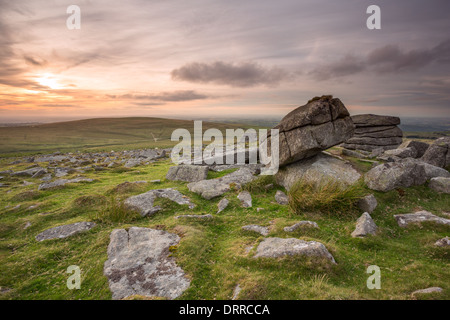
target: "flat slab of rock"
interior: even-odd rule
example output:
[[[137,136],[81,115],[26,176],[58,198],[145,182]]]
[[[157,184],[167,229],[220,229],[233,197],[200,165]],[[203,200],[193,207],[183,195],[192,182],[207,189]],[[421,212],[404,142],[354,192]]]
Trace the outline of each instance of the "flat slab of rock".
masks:
[[[213,216],[211,214],[208,214],[204,215],[180,215],[175,217],[175,219],[183,219],[183,218],[187,219],[191,219],[206,220],[213,219]]]
[[[282,166],[313,156],[321,151],[341,143],[352,137],[354,132],[354,125],[344,104],[337,98],[334,99],[330,96],[326,96],[313,99],[305,105],[299,107],[285,116],[278,125],[273,128],[279,130],[279,165]],[[261,143],[261,148],[267,148],[269,156],[271,151],[270,141],[269,137]],[[263,163],[267,159],[262,159]]]
[[[75,178],[73,179],[59,179],[52,182],[48,182],[40,184],[38,188],[38,190],[46,190],[55,188],[63,186],[70,183],[89,182],[93,182],[93,179],[85,178]]]
[[[243,185],[257,178],[253,175],[251,170],[247,168],[240,168],[238,170],[219,178],[199,181],[197,182],[192,182],[187,185],[190,191],[200,194],[203,198],[207,199],[211,199],[215,197],[219,196],[230,190],[230,184]]]
[[[351,185],[357,182],[361,175],[348,163],[326,154],[321,153],[313,157],[291,164],[279,169],[279,170],[275,175],[276,182],[284,187],[288,190],[298,181],[301,180],[312,182],[319,182],[322,180],[332,180],[337,181],[347,186]]]
[[[206,180],[209,169],[208,166],[192,165],[177,165],[179,166],[174,166],[170,168],[166,176],[166,179],[174,181],[197,182],[196,181]]]
[[[242,229],[246,231],[255,232],[260,234],[263,236],[267,236],[269,233],[269,229],[268,227],[264,227],[257,225],[247,225],[242,227]]]
[[[252,207],[252,199],[251,194],[247,191],[243,191],[239,193],[237,197],[241,202],[241,204],[244,208],[248,208]]]
[[[377,230],[377,227],[375,223],[368,212],[364,212],[361,216],[357,221],[355,230],[352,232],[351,236],[354,237],[364,237],[368,235],[375,235]]]
[[[357,204],[358,208],[365,212],[369,213],[369,214],[373,212],[377,206],[377,201],[374,195],[372,194],[370,194],[359,200]]]
[[[159,230],[144,228],[133,227],[128,230],[122,229],[117,229],[113,230],[110,236],[110,243],[108,247],[108,259],[104,265],[104,275],[109,279],[109,287],[112,293],[112,299],[122,299],[134,295],[165,297],[169,299],[174,299],[180,296],[190,285],[190,280],[186,278],[184,271],[178,266],[173,258],[169,256],[169,247],[177,245],[180,240],[178,235]]]
[[[450,225],[450,219],[446,219],[435,215],[430,212],[426,211],[419,211],[415,213],[405,214],[394,215],[394,217],[397,221],[398,225],[401,227],[405,227],[412,223],[433,222],[434,222],[439,224]]]
[[[422,289],[414,291],[414,292],[410,295],[415,296],[418,294],[424,294],[439,293],[443,291],[443,289],[439,287],[429,287],[431,288]]]
[[[282,239],[284,238],[266,238],[258,245],[257,249],[256,254],[254,258],[266,257],[267,258],[277,258],[285,256],[291,256],[298,255],[311,256],[323,258],[330,260],[332,263],[336,263],[334,258],[329,252],[323,244],[315,241],[306,241],[298,239],[292,238]]]
[[[284,227],[283,231],[284,230],[286,232],[293,232],[300,228],[305,227],[319,228],[318,224],[316,222],[310,221],[299,221],[301,222],[296,223],[293,225],[288,227]]]
[[[275,195],[275,199],[278,204],[283,205],[288,205],[289,203],[289,199],[287,195],[282,191],[278,189]]]
[[[78,222],[72,224],[60,226],[45,230],[39,234],[35,237],[37,241],[41,241],[55,239],[59,239],[66,238],[72,236],[81,232],[88,231],[97,225],[93,222]]]
[[[165,189],[159,189],[151,190],[145,193],[130,197],[126,199],[124,203],[126,207],[139,212],[143,216],[150,216],[162,209],[161,207],[153,205],[156,198],[166,198],[170,200],[175,202],[180,205],[188,205],[190,209],[194,208],[195,206],[187,197],[182,194],[177,190],[170,188]]]
[[[432,189],[438,192],[449,194],[450,194],[450,178],[448,177],[435,177],[431,179],[429,184],[428,186]]]

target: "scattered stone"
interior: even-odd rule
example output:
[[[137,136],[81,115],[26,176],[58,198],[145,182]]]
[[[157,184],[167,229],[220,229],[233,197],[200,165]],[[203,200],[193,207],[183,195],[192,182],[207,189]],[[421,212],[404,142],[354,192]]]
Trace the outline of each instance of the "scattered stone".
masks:
[[[76,172],[77,171],[71,168],[63,167],[58,167],[56,168],[55,169],[55,177],[62,177]]]
[[[259,212],[264,210],[264,208],[262,208],[258,207],[257,209],[256,207],[257,212],[259,213]]]
[[[248,231],[255,232],[260,234],[263,236],[267,236],[269,233],[269,229],[268,227],[264,227],[257,225],[247,225],[242,227],[243,230]]]
[[[32,182],[26,181],[24,180],[22,184],[23,186],[27,186],[34,185],[34,183]]]
[[[41,170],[43,169],[39,167],[35,167],[33,168],[32,168],[24,170],[11,173],[10,175],[16,177],[24,177],[26,176],[31,177],[36,173]]]
[[[32,176],[32,178],[39,178],[44,176],[48,173],[46,169],[41,168],[41,169],[35,172]]]
[[[204,198],[208,200],[221,195],[230,190],[230,185],[243,185],[255,179],[250,169],[244,167],[238,170],[219,178],[199,181],[197,182],[192,182],[187,185],[190,191],[200,194]]]
[[[160,206],[152,206],[156,198],[166,198],[177,203],[181,205],[188,205],[190,209],[194,208],[195,206],[190,200],[178,191],[171,188],[165,189],[159,189],[151,190],[145,193],[130,197],[125,200],[124,204],[129,208],[137,211],[143,216],[150,216],[162,209]]]
[[[435,244],[435,246],[441,247],[445,247],[450,246],[450,239],[448,236],[446,237],[436,241]]]
[[[159,183],[162,181],[159,179],[155,179],[157,180],[150,180],[150,183]]]
[[[88,182],[92,182],[94,181],[93,179],[85,178],[74,178],[74,179],[67,180],[69,179],[59,179],[52,182],[47,182],[39,185],[38,190],[46,190],[63,186],[70,183]]]
[[[418,294],[424,294],[439,293],[443,291],[443,289],[439,287],[431,287],[429,288],[423,289],[414,291],[411,295],[414,297]]]
[[[284,187],[288,190],[298,181],[300,180],[317,183],[323,180],[332,180],[337,181],[346,186],[356,183],[361,176],[350,164],[326,154],[320,153],[314,157],[288,165],[280,169],[275,175],[276,182]]]
[[[411,223],[434,222],[439,224],[450,225],[450,219],[446,219],[435,215],[430,212],[424,211],[419,211],[417,212],[408,214],[404,214],[394,215],[394,217],[397,221],[398,225],[401,227],[405,227],[409,225]]]
[[[309,256],[313,256],[325,258],[329,260],[333,263],[336,263],[334,258],[329,252],[323,244],[315,241],[306,241],[293,238],[284,239],[275,237],[273,238],[266,238],[258,245],[256,253],[255,258],[265,257],[270,258],[276,258],[284,256],[303,255]]]
[[[359,200],[357,204],[358,208],[365,212],[369,213],[369,214],[373,212],[377,206],[377,201],[374,195],[372,194],[370,194]]]
[[[352,137],[354,132],[354,126],[348,111],[342,102],[338,98],[333,99],[330,95],[313,99],[305,105],[298,108],[287,114],[275,128],[279,130],[279,164],[282,166],[313,156],[321,151],[341,143]],[[261,144],[261,148],[267,148],[268,152],[267,154],[271,154],[270,147],[270,131],[267,138]],[[262,159],[264,164],[266,159]]]
[[[241,203],[244,208],[248,208],[252,207],[252,199],[251,194],[247,191],[241,191],[237,197],[241,202]]]
[[[190,281],[186,277],[184,272],[176,263],[173,257],[170,256],[170,247],[178,244],[180,240],[179,236],[165,231],[145,228],[131,227],[128,231],[124,229],[117,229],[113,230],[110,236],[110,243],[108,247],[108,259],[104,265],[104,275],[109,279],[109,287],[112,293],[112,298],[116,300],[135,295],[163,297],[170,299],[174,299],[180,296],[190,285]]]
[[[51,174],[47,174],[43,176],[40,180],[46,182],[50,181],[52,180],[52,176]]]
[[[207,214],[205,215],[183,215],[175,216],[175,219],[185,218],[189,219],[193,219],[206,220],[213,219],[213,216],[211,214]]]
[[[289,203],[289,199],[287,195],[282,191],[278,189],[275,195],[275,199],[278,204],[283,205],[288,205]]]
[[[32,226],[32,224],[28,221],[27,221],[23,228],[25,230]]]
[[[176,181],[195,182],[207,179],[208,172],[209,170],[208,166],[192,165],[177,165],[179,166],[174,166],[170,168],[165,178],[169,180]]]
[[[60,162],[70,159],[66,156],[60,155],[45,155],[43,156],[35,157],[34,160],[35,163],[46,162]]]
[[[435,177],[431,179],[429,184],[428,186],[432,189],[438,192],[449,194],[450,194],[450,178],[440,177]]]
[[[97,225],[93,222],[78,222],[72,224],[55,227],[44,231],[39,234],[35,237],[37,241],[41,241],[53,239],[59,239],[66,238],[72,236],[81,232],[88,231]]]
[[[366,212],[365,211],[357,221],[355,230],[352,232],[351,236],[354,237],[364,237],[370,234],[371,235],[375,235],[377,230],[377,227],[370,215],[370,214]]]
[[[353,150],[351,150],[343,148],[342,151],[342,155],[346,156],[355,157],[353,158],[364,159],[368,156],[359,151]]]
[[[450,166],[450,136],[442,137],[434,141],[429,147],[422,157],[421,160],[437,167],[446,168]]]
[[[225,198],[223,198],[218,204],[218,212],[216,213],[219,213],[223,211],[228,205],[229,204],[229,200]]]
[[[141,165],[141,161],[140,159],[136,159],[132,158],[132,159],[127,160],[124,165],[125,168],[131,168]]]
[[[284,229],[282,229],[286,232],[293,232],[302,227],[307,226],[305,227],[319,228],[318,224],[316,222],[308,221],[301,221],[297,223],[296,223],[293,225],[288,227],[284,227]]]
[[[235,288],[234,288],[232,300],[237,300],[238,297],[241,291],[241,288],[239,284],[237,284]]]
[[[269,190],[273,188],[274,186],[272,182],[271,184],[269,184],[265,186],[264,187],[265,190]]]

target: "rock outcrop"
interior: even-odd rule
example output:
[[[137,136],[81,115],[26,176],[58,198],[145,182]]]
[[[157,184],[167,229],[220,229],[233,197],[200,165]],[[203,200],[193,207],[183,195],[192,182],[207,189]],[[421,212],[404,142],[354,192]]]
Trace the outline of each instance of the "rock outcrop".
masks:
[[[313,99],[305,105],[297,108],[285,116],[278,125],[273,128],[279,130],[279,164],[282,166],[302,160],[313,156],[322,151],[345,141],[352,137],[354,130],[354,126],[348,111],[344,105],[339,99],[328,96]],[[269,156],[271,153],[270,140],[270,131],[268,137],[261,144],[261,148],[267,148]]]
[[[436,166],[443,168],[446,168],[450,166],[450,137],[443,137],[434,141],[426,151],[422,157],[421,160],[430,164]]]
[[[64,225],[45,230],[39,234],[35,237],[37,241],[41,241],[55,239],[59,239],[66,238],[91,229],[97,225],[93,222],[78,222],[72,224]]]
[[[450,219],[439,217],[427,211],[419,211],[417,212],[408,214],[404,214],[394,215],[394,217],[400,227],[405,227],[412,223],[433,222],[439,224],[450,225]]]
[[[397,148],[402,142],[402,138],[403,134],[401,129],[396,126],[400,124],[400,118],[396,117],[370,114],[365,114],[361,115],[356,115],[351,117],[355,126],[354,136],[347,140],[342,146],[347,149],[355,150],[372,151],[379,148],[386,150]]]
[[[206,180],[209,170],[207,166],[187,165],[177,165],[179,166],[174,166],[170,168],[166,176],[166,179],[174,181],[196,182],[197,181]]]

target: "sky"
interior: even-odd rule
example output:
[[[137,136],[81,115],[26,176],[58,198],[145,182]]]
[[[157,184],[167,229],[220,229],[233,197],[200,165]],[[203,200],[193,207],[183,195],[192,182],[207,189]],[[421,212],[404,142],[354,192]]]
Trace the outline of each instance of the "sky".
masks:
[[[140,116],[178,118],[280,118],[313,97],[328,94],[340,98],[352,114],[372,113],[409,117],[450,118],[450,1],[446,0],[276,0],[121,0],[0,0],[0,122],[16,121],[45,121],[102,117]],[[366,12],[369,5],[378,5],[381,10],[381,30],[369,30],[365,24],[369,16]],[[67,8],[76,4],[81,10],[81,28],[73,30],[66,28]]]

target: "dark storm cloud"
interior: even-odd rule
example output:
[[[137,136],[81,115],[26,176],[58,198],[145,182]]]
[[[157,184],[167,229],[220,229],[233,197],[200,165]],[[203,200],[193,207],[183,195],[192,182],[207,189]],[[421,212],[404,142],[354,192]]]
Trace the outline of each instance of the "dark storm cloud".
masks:
[[[290,77],[288,73],[279,68],[267,68],[255,63],[250,62],[238,64],[229,63],[218,61],[210,64],[202,63],[191,63],[174,70],[171,73],[172,79],[197,83],[210,83],[233,86],[234,87],[251,87],[261,85],[267,85],[271,86],[276,85]]]
[[[348,55],[337,61],[317,67],[310,72],[316,80],[327,80],[333,78],[337,78],[360,73],[367,70],[382,74],[395,73],[406,71],[413,71],[424,67],[432,63],[450,63],[450,40],[446,40],[431,49],[403,50],[397,45],[388,45],[375,49],[367,54],[367,56],[363,58],[351,55]]]
[[[201,100],[211,98],[210,96],[203,94],[197,92],[193,90],[178,90],[180,91],[167,92],[163,92],[152,94],[135,94],[113,95],[108,95],[108,97],[113,99],[134,100],[162,101],[165,102],[177,102],[197,100]],[[148,105],[148,103],[145,104]]]

